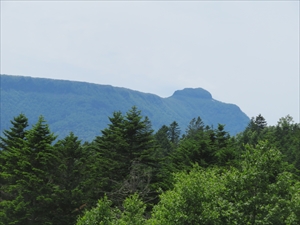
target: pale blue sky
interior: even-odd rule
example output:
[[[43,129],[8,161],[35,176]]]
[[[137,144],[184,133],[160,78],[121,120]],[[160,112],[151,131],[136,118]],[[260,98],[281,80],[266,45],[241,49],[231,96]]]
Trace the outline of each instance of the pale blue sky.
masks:
[[[201,87],[209,91],[219,101],[236,104],[250,117],[262,114],[270,125],[276,124],[279,118],[289,114],[299,123],[299,1],[187,1],[116,1],[112,2],[104,1],[66,1],[62,2],[42,1],[1,1],[1,73],[6,74],[82,81],[124,87],[165,97],[171,96],[174,91],[188,87]]]

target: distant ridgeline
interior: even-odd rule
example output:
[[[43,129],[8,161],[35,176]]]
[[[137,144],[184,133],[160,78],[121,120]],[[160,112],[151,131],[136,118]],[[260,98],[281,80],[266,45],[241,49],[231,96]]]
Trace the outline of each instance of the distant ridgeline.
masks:
[[[0,130],[2,135],[3,130],[9,129],[11,126],[10,120],[22,113],[29,119],[29,124],[34,125],[37,121],[39,116],[43,115],[50,127],[51,131],[58,135],[60,139],[66,136],[71,131],[81,139],[88,141],[93,140],[95,136],[101,135],[100,131],[107,127],[109,123],[108,117],[111,117],[114,111],[120,111],[125,114],[133,105],[142,111],[142,115],[148,116],[152,124],[152,128],[156,131],[163,125],[170,125],[174,120],[178,123],[181,129],[181,134],[185,133],[186,128],[191,120],[200,116],[205,124],[217,128],[218,123],[226,125],[224,129],[233,135],[244,130],[247,125],[250,121],[246,114],[241,111],[239,107],[233,104],[227,104],[213,99],[211,94],[207,91],[201,88],[188,88],[176,91],[171,97],[163,98],[153,94],[144,93],[124,88],[89,83],[19,76],[1,75],[1,125]]]

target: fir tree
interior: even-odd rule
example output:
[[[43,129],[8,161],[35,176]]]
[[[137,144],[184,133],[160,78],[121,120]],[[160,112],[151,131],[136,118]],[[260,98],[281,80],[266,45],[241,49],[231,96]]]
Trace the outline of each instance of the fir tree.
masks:
[[[25,137],[26,130],[25,130],[28,126],[28,121],[27,117],[23,114],[20,114],[20,115],[16,117],[15,116],[13,121],[11,121],[12,126],[13,125],[10,129],[11,130],[5,130],[3,133],[4,137],[0,136],[0,151],[2,150],[6,150],[12,147],[18,147],[20,140],[23,140]]]
[[[104,190],[107,194],[116,204],[120,204],[127,195],[133,190],[129,190],[128,181],[130,181],[133,176],[137,176],[143,179],[153,174],[154,169],[157,164],[154,158],[155,154],[155,144],[150,121],[147,117],[143,118],[140,111],[135,107],[133,107],[123,116],[121,112],[116,112],[109,119],[111,122],[108,127],[102,131],[102,136],[96,138],[95,143],[95,149],[98,153],[98,159],[99,165],[102,169],[104,178],[106,179]],[[137,167],[139,168],[140,174],[136,175]]]
[[[50,131],[42,116],[41,116],[38,121],[26,134],[21,146],[17,148],[13,147],[9,149],[9,154],[2,155],[6,163],[3,167],[3,171],[2,176],[8,183],[4,191],[10,195],[10,198],[5,200],[0,203],[0,206],[4,213],[4,218],[0,218],[0,220],[5,221],[6,224],[53,224],[51,221],[55,212],[56,207],[55,204],[55,187],[53,182],[54,178],[55,162],[58,160],[51,144],[56,138]]]
[[[178,123],[175,121],[173,121],[169,126],[169,133],[168,131],[170,141],[174,146],[175,148],[178,145],[180,136],[180,129]]]
[[[58,201],[57,202],[59,212],[53,220],[55,219],[55,224],[74,224],[77,216],[93,203],[97,201],[93,199],[100,197],[91,195],[92,189],[97,187],[98,182],[93,176],[98,173],[90,168],[92,162],[86,149],[81,146],[81,141],[71,132],[68,136],[63,139],[58,141],[55,145],[56,150],[59,157],[55,179],[57,190]]]

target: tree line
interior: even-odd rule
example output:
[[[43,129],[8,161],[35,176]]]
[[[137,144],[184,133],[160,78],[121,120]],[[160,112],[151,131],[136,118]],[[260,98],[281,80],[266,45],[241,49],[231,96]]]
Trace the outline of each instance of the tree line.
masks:
[[[72,131],[67,137],[59,140],[51,131],[43,116],[39,117],[37,123],[30,128],[27,117],[22,113],[11,120],[11,128],[4,131],[0,139],[0,224],[27,224],[31,225],[40,224],[58,225],[75,224],[79,225],[96,224],[300,224],[300,124],[294,123],[291,116],[280,118],[276,126],[268,126],[262,114],[252,118],[245,130],[235,136],[230,136],[221,123],[216,128],[204,124],[200,117],[192,119],[183,133],[175,121],[168,125],[163,125],[156,133],[152,128],[150,119],[134,106],[124,114],[117,111],[109,118],[110,123],[93,141],[82,143]]]

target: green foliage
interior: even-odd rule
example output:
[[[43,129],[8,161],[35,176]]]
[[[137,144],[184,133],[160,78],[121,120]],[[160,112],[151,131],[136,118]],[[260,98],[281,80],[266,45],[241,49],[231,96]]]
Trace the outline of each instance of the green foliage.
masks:
[[[7,142],[5,149],[0,152],[1,167],[1,172],[0,176],[1,180],[0,219],[5,224],[74,224],[76,220],[76,216],[81,213],[83,209],[94,204],[99,197],[99,189],[102,185],[98,168],[95,165],[95,155],[93,151],[89,151],[89,145],[82,146],[77,137],[72,133],[64,139],[59,141],[53,146],[52,144],[56,137],[50,131],[42,116],[38,121],[31,129],[26,131],[24,137],[15,136],[14,141]],[[19,118],[24,116],[20,114]]]
[[[147,116],[143,119],[142,115],[140,109],[139,111],[135,105],[132,109],[127,112],[125,117],[124,124],[125,139],[129,146],[129,152],[128,156],[129,161],[137,159],[139,161],[143,164],[149,166],[153,167],[155,163],[153,156],[155,150],[152,125],[148,117]]]
[[[53,189],[55,189],[53,182],[54,177],[52,172],[54,171],[55,162],[57,159],[55,152],[51,145],[51,144],[56,138],[50,131],[47,124],[46,125],[43,117],[40,117],[37,123],[30,130],[25,133],[24,139],[18,147],[12,146],[8,146],[1,156],[1,161],[5,161],[5,165],[2,165],[1,170],[2,168],[1,178],[5,180],[6,184],[0,188],[3,193],[8,196],[5,200],[0,202],[0,207],[3,212],[5,212],[5,217],[0,219],[7,224],[52,224],[51,220],[53,216],[55,205],[55,196],[53,196]]]
[[[83,143],[72,133],[53,144],[56,138],[42,116],[31,129],[27,129],[28,120],[23,113],[11,120],[12,127],[0,138],[0,224],[47,224],[51,225],[78,224],[231,224],[300,224],[300,182],[299,178],[300,152],[300,126],[289,116],[280,119],[276,126],[269,126],[261,115],[252,119],[245,131],[235,137],[231,137],[225,129],[225,125],[219,124],[216,129],[205,125],[200,117],[192,119],[184,135],[180,138],[179,127],[176,121],[167,126],[162,126],[154,135],[150,121],[137,107],[133,107],[125,114],[115,111],[109,119],[110,123],[92,143]],[[180,94],[175,97],[181,99]]]
[[[114,220],[116,219],[116,216],[114,212],[111,208],[112,203],[105,195],[104,198],[99,200],[96,207],[91,209],[91,210],[85,212],[85,214],[80,218],[78,220],[76,224],[79,225],[112,225]]]
[[[172,151],[174,146],[172,145],[170,140],[169,137],[169,127],[165,125],[164,125],[155,133],[154,137],[157,145],[160,149],[158,153],[159,155],[159,157],[165,157],[169,155]]]
[[[10,130],[4,130],[3,133],[5,137],[0,136],[0,151],[2,150],[6,150],[12,147],[18,147],[19,142],[25,138],[25,134],[26,132],[25,130],[28,126],[28,121],[27,117],[23,114],[18,115],[20,116],[14,117],[14,121],[10,121],[13,126]]]
[[[88,211],[86,211],[84,215],[78,219],[76,225],[117,225],[125,225],[129,224],[136,225],[145,224],[144,212],[146,208],[145,204],[140,200],[138,194],[133,194],[124,200],[123,206],[122,210],[112,207],[112,203],[106,196],[98,201],[97,206]]]
[[[293,119],[291,116],[287,115],[287,116],[279,119],[278,124],[274,127],[276,128],[269,128],[270,137],[269,138],[276,147],[281,150],[281,151],[286,157],[286,161],[292,164],[300,171],[300,124],[298,124],[294,123]]]
[[[295,212],[295,208],[291,206],[292,194],[290,190],[295,184],[293,175],[288,172],[289,168],[287,164],[283,160],[283,155],[276,149],[269,146],[268,143],[261,142],[254,148],[246,145],[246,150],[238,170],[234,170],[227,175],[227,180],[228,192],[224,194],[225,198],[234,203],[234,212],[228,219],[229,223],[236,224],[285,224],[288,217]],[[299,215],[294,222],[294,225],[300,219]]]
[[[146,205],[140,200],[138,195],[137,194],[133,194],[124,200],[123,207],[123,211],[120,216],[120,218],[113,224],[120,225],[126,225],[131,224],[135,225],[144,224],[146,220],[144,216]]]
[[[154,207],[152,217],[147,224],[164,224],[168,225],[175,224],[215,224],[220,214],[217,210],[218,206],[215,201],[211,201],[214,199],[223,191],[225,187],[217,169],[210,169],[205,171],[198,166],[196,166],[190,173],[182,172],[176,175],[174,189],[169,191],[167,191],[160,196],[161,199],[157,206]]]
[[[215,168],[202,169],[198,166],[194,167],[190,173],[182,172],[176,175],[176,182],[173,189],[162,194],[160,203],[154,207],[152,217],[148,222],[150,224],[298,224],[300,219],[299,208],[299,202],[295,203],[299,198],[299,182],[295,181],[293,175],[287,171],[287,166],[282,159],[282,154],[277,150],[269,147],[267,143],[261,143],[255,148],[248,146],[239,167],[228,170],[222,170]]]
[[[173,177],[172,173],[174,170],[172,164],[172,156],[178,145],[180,141],[179,136],[180,138],[180,131],[177,122],[173,121],[169,126],[163,125],[154,136],[156,142],[157,148],[155,157],[158,162],[158,170],[157,177],[159,181],[157,184],[156,189],[162,191],[168,190],[172,187]]]
[[[81,143],[75,135],[71,132],[68,136],[63,139],[58,141],[54,146],[59,157],[58,158],[54,181],[56,185],[57,205],[57,209],[60,215],[56,215],[59,224],[74,224],[76,220],[76,215],[80,214],[87,206],[96,203],[91,199],[95,198],[90,190],[91,184],[95,189],[98,185],[99,182],[94,182],[98,179],[94,179],[93,175],[98,173],[92,170],[90,166],[92,162],[90,155],[86,148],[82,147]]]
[[[256,145],[260,140],[264,140],[265,132],[266,134],[267,129],[264,129],[267,127],[267,123],[264,117],[260,114],[259,115],[254,118],[255,117],[252,117],[248,125],[241,136],[241,142],[245,144],[248,143],[246,144]]]
[[[180,129],[178,123],[175,121],[173,121],[170,125],[169,127],[168,134],[170,142],[176,147],[178,144],[180,136]]]
[[[297,170],[300,170],[300,124],[294,123],[293,118],[288,115],[286,117],[280,118],[276,126],[266,126],[266,122],[263,117],[260,115],[255,118],[257,119],[252,118],[248,126],[245,131],[237,136],[237,147],[239,150],[241,152],[245,150],[243,146],[247,144],[255,145],[259,142],[257,141],[268,140],[269,143],[281,151],[284,155],[285,160],[290,163],[294,165]]]
[[[224,129],[224,125],[219,124],[217,129],[213,131],[210,127],[203,128],[203,125],[197,126],[196,124],[196,128],[191,127],[187,130],[187,134],[184,138],[179,144],[178,148],[171,155],[173,167],[174,172],[183,170],[187,170],[191,169],[193,164],[196,163],[203,167],[207,167],[213,165],[225,165],[236,158],[236,153],[233,147],[233,142],[228,133]],[[202,121],[199,117],[197,121]],[[193,119],[190,124],[194,123]]]
[[[118,181],[121,181],[129,172],[130,165],[130,161],[128,161],[127,153],[129,146],[125,139],[124,134],[124,118],[121,112],[114,112],[113,117],[109,117],[110,123],[108,127],[102,131],[102,136],[97,136],[93,144],[94,149],[97,154],[98,162],[98,167],[101,167],[104,174],[103,175],[106,179],[106,183],[104,188],[107,192],[111,192],[115,189],[118,184]]]
[[[194,118],[192,119],[189,124],[186,131],[186,136],[188,137],[192,137],[196,135],[200,131],[204,131],[205,126],[204,123],[200,117],[199,115],[196,120],[196,118]]]
[[[102,136],[97,137],[94,143],[94,149],[99,154],[98,165],[101,168],[106,181],[103,191],[113,200],[114,204],[120,205],[127,196],[136,192],[145,198],[151,199],[155,198],[155,182],[157,170],[157,162],[154,157],[156,148],[150,121],[147,117],[143,118],[140,111],[135,107],[133,107],[123,116],[121,112],[115,112],[111,118],[109,118],[111,122],[107,128],[102,131]],[[151,179],[153,185],[153,189],[150,185],[149,180]]]
[[[12,159],[12,157],[8,157],[15,151],[15,148],[20,148],[23,144],[25,137],[26,130],[25,132],[25,130],[28,126],[28,121],[27,117],[23,114],[18,115],[20,116],[14,117],[14,121],[11,121],[12,126],[10,130],[6,130],[3,132],[4,136],[5,137],[0,137],[0,172],[3,176],[0,176],[0,183],[1,187],[0,194],[0,199],[5,200],[6,198],[6,200],[11,196],[3,191],[7,186],[12,179],[13,181],[13,179],[9,174],[5,174],[6,166],[10,166],[14,164],[15,163]],[[14,160],[17,160],[17,154],[14,158]],[[1,214],[0,217],[1,219]]]

